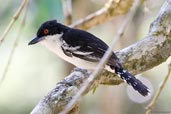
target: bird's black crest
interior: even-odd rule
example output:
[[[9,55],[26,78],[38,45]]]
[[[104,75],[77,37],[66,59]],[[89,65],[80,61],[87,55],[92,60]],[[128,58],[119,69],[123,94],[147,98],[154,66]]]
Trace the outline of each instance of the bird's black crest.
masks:
[[[47,21],[43,23],[40,27],[37,32],[37,36],[40,37],[46,36],[50,35],[59,34],[65,30],[67,29],[65,28],[69,28],[57,22],[57,20],[49,20],[51,21]]]

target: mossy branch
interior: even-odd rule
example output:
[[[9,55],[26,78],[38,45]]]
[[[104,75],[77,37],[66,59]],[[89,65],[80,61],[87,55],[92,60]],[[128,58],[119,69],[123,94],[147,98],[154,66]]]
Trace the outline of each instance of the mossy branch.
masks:
[[[134,74],[137,74],[143,72],[152,68],[160,64],[166,60],[171,54],[171,0],[167,0],[162,7],[156,19],[151,24],[149,32],[146,37],[142,40],[132,45],[117,52],[117,55],[120,59],[126,68]],[[55,88],[51,91],[42,99],[41,100],[33,110],[30,114],[56,114],[60,112],[68,103],[72,98],[74,94],[78,91],[80,87],[90,74],[88,71],[80,69],[75,69],[72,73],[63,80],[57,84]],[[98,84],[105,84],[116,85],[121,83],[122,81],[114,74],[104,70],[100,75],[98,79],[94,82],[93,86],[89,87],[87,91],[88,92],[94,87]],[[77,102],[70,112],[69,114],[77,114],[79,110],[79,102]]]

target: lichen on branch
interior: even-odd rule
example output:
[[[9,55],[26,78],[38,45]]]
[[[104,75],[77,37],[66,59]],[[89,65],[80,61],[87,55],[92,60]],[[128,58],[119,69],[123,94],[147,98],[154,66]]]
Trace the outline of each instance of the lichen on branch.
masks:
[[[147,36],[140,41],[125,48],[121,50],[116,53],[118,57],[119,57],[121,61],[128,70],[134,74],[137,74],[143,72],[152,68],[160,64],[166,60],[171,54],[171,4],[171,0],[166,0],[166,1],[162,7],[157,17],[152,23],[150,27],[149,34],[148,32]],[[84,81],[88,77],[90,73],[86,70],[79,69],[75,69],[72,73],[56,85],[56,87],[45,96],[37,105],[31,113],[32,114],[56,114],[60,112],[67,104],[73,96],[74,91],[76,93]],[[87,90],[87,92],[89,91],[99,83],[102,84],[107,84],[114,85],[119,84],[122,82],[119,77],[115,76],[115,74],[109,72],[104,70],[96,80],[93,85]],[[69,114],[77,114],[79,110],[79,102],[75,104],[75,105],[72,109]],[[60,92],[59,90],[60,87]]]

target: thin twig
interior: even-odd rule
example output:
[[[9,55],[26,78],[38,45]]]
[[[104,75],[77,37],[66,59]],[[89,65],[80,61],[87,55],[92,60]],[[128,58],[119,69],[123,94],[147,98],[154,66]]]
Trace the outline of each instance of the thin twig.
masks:
[[[147,108],[146,114],[150,114],[150,113],[152,110],[154,106],[162,91],[170,75],[171,71],[171,61],[168,65],[168,71],[162,83],[160,84],[158,89],[154,97],[150,103]]]
[[[14,15],[12,19],[9,24],[0,38],[0,45],[1,45],[8,33],[11,29],[14,24],[19,17],[21,13],[22,12],[25,5],[27,1],[28,0],[23,0],[20,6]]]
[[[64,19],[64,23],[67,25],[71,25],[72,23],[72,16],[73,18],[72,13],[72,0],[62,0],[63,7]],[[64,66],[67,66],[66,71],[67,73],[71,73],[69,72],[75,67],[73,65],[67,62],[64,62]]]
[[[86,90],[94,81],[96,78],[99,72],[103,70],[103,67],[106,63],[112,52],[112,50],[114,47],[117,41],[120,39],[124,32],[126,28],[126,27],[133,17],[137,9],[140,4],[140,0],[136,0],[132,8],[128,14],[123,24],[116,35],[113,41],[111,46],[106,52],[101,60],[97,66],[96,70],[91,74],[93,75],[89,75],[91,76],[85,81],[80,89],[75,96],[71,100],[65,108],[60,114],[67,114],[71,109],[77,101]]]
[[[25,6],[26,10],[25,8],[25,12],[23,18],[23,19],[19,28],[19,30],[14,42],[10,53],[9,58],[6,65],[2,75],[2,77],[0,81],[0,86],[1,86],[5,78],[8,71],[10,65],[12,61],[13,57],[14,54],[19,41],[21,33],[22,30],[25,25],[25,23],[27,15],[29,3],[29,0],[26,0],[26,3],[23,7]]]
[[[63,8],[65,20],[65,23],[66,25],[70,25],[72,22],[72,0],[63,0]]]

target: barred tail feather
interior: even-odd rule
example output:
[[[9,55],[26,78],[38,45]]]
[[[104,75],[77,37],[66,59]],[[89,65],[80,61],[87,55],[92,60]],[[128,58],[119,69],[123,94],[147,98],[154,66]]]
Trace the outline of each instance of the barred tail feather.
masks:
[[[115,68],[115,70],[116,74],[117,74],[125,81],[130,85],[137,91],[141,94],[141,95],[146,96],[150,94],[150,89],[146,86],[139,80],[137,79],[131,74],[126,70],[122,68]]]

